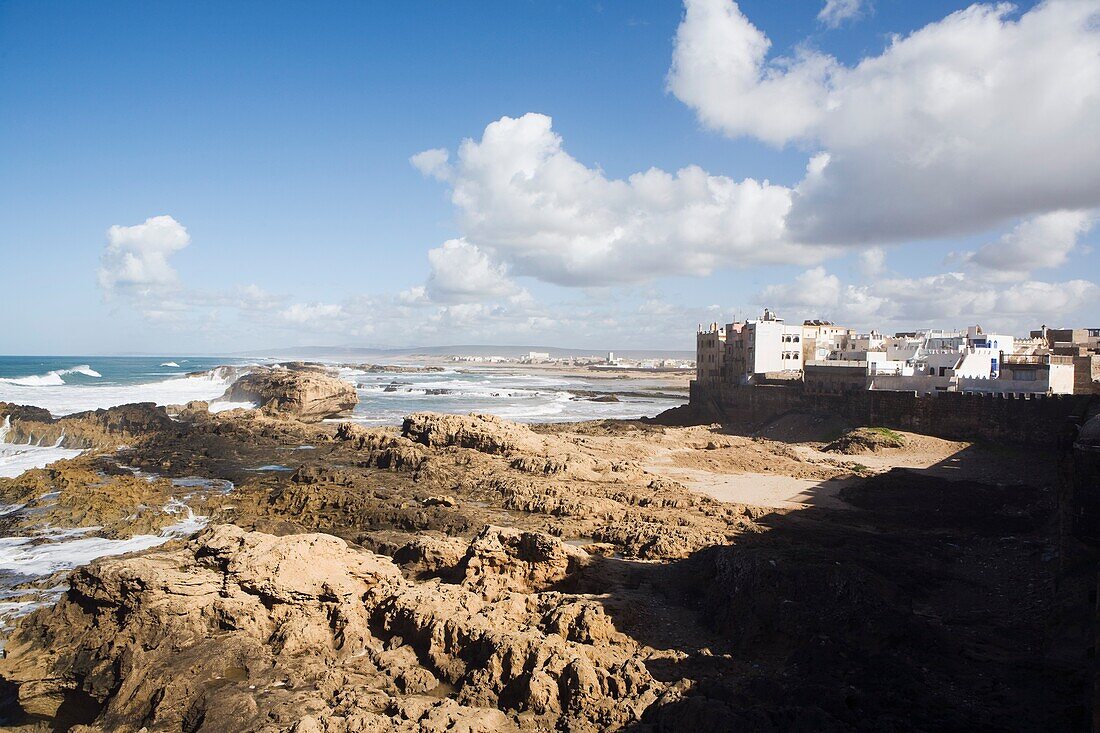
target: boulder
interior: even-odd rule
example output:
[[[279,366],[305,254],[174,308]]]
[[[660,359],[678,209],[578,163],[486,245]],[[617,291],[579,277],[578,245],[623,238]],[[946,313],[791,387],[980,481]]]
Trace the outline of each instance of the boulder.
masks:
[[[307,422],[312,422],[349,413],[358,403],[358,397],[352,385],[337,378],[314,370],[263,369],[242,376],[231,385],[221,399],[232,402],[253,402],[268,414],[290,417]]]
[[[552,587],[588,563],[589,557],[585,551],[567,544],[547,534],[493,526],[487,526],[472,542],[459,566],[462,585],[489,598],[499,597],[507,592],[532,592]]]

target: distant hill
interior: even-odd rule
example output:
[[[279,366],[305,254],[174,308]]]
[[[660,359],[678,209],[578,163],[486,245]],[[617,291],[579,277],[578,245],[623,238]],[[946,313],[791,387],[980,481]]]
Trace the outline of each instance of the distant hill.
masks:
[[[417,356],[430,356],[437,357],[454,355],[473,356],[497,356],[515,358],[525,356],[530,352],[548,353],[553,358],[590,356],[604,358],[609,350],[581,349],[541,346],[465,345],[448,345],[393,349],[341,346],[298,347],[243,352],[241,356],[288,358],[293,357],[299,358],[380,359],[413,358]],[[695,359],[694,351],[678,350],[665,350],[609,349],[618,357],[630,359]]]

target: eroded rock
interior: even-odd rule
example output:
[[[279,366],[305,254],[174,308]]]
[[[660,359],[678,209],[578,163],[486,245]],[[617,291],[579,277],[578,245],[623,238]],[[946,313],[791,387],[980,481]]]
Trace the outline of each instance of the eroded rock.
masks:
[[[358,397],[352,385],[326,373],[313,369],[294,369],[274,368],[254,371],[239,378],[228,389],[221,399],[232,402],[253,402],[266,412],[310,422],[346,414],[358,404]]]
[[[117,731],[326,730],[467,730],[548,727],[595,730],[618,727],[635,720],[664,687],[647,673],[634,642],[618,632],[599,604],[557,593],[535,592],[569,574],[586,555],[551,538],[490,527],[467,548],[460,584],[406,580],[392,559],[352,547],[338,538],[318,533],[277,537],[222,524],[204,531],[188,543],[133,556],[103,559],[72,573],[69,590],[56,607],[29,615],[10,640],[0,673],[19,686],[19,702],[28,714],[53,717],[80,704],[86,715],[79,722]],[[508,591],[489,592],[488,578],[513,581]],[[435,693],[446,684],[445,700]]]

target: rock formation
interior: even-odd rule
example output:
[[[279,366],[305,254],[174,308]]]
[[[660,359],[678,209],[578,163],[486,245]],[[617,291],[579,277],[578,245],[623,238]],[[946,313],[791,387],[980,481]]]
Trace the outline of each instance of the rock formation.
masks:
[[[8,416],[11,428],[6,437],[7,442],[51,445],[59,442],[65,448],[107,448],[135,441],[156,433],[171,430],[172,422],[165,410],[150,402],[129,404],[111,408],[77,413],[55,419],[45,409],[0,402],[0,422]]]
[[[567,575],[584,554],[548,537],[495,529],[483,533],[464,555],[461,583],[407,581],[390,558],[351,548],[334,536],[311,534],[275,537],[224,525],[208,529],[186,545],[130,557],[99,560],[73,574],[70,589],[56,607],[33,614],[10,641],[0,674],[19,685],[20,704],[28,714],[54,718],[65,713],[101,731],[193,731],[256,730],[280,731],[613,729],[634,721],[664,688],[648,674],[634,642],[617,631],[598,603],[541,590]],[[520,589],[485,582],[492,578],[521,578]]]
[[[253,371],[236,380],[227,390],[221,400],[233,402],[253,402],[269,414],[291,417],[308,422],[312,422],[349,413],[359,401],[353,385],[315,369],[306,369],[297,364],[295,369],[272,368]]]
[[[525,426],[503,420],[497,416],[487,414],[451,415],[424,412],[412,414],[405,419],[402,428],[402,436],[431,447],[450,446],[473,449],[485,453],[507,455],[519,453],[537,453],[545,450],[545,441]]]

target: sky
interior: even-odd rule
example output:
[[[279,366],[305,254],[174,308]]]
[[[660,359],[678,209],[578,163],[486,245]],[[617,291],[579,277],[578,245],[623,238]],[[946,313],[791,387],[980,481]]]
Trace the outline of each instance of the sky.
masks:
[[[997,4],[893,0],[530,2],[4,2],[0,7],[0,259],[5,305],[0,354],[229,353],[301,346],[540,345],[596,349],[691,349],[697,324],[756,316],[765,305],[791,321],[822,317],[866,331],[966,325],[1019,333],[1044,325],[1099,326],[1100,283],[1100,0]]]

